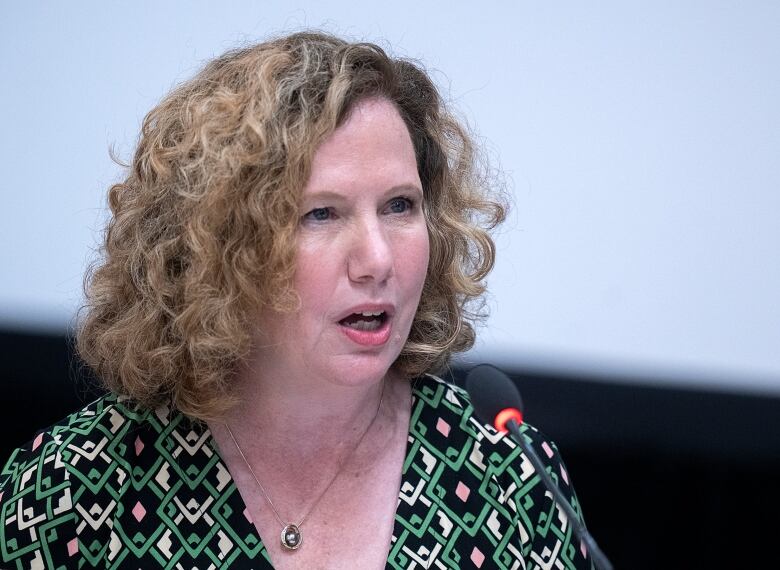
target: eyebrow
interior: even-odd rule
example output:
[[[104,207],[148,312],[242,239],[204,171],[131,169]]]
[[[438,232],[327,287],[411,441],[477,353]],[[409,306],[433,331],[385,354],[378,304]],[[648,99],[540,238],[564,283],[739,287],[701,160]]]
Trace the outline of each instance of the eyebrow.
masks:
[[[336,191],[328,190],[322,190],[303,195],[303,200],[345,200],[346,196]],[[385,195],[393,195],[393,194],[409,192],[416,194],[423,198],[424,195],[423,190],[418,186],[414,184],[402,184],[388,188],[388,189],[382,193]]]

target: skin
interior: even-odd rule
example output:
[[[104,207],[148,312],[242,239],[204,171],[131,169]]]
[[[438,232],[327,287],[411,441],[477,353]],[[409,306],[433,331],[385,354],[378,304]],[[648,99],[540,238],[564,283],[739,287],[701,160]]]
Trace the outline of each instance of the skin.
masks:
[[[221,423],[209,426],[276,568],[333,567],[383,568],[389,548],[407,435],[410,407],[410,384],[391,369],[406,340],[419,302],[427,270],[429,253],[428,231],[422,208],[423,193],[409,132],[394,106],[382,98],[359,101],[343,124],[316,150],[310,178],[304,189],[297,246],[295,286],[302,304],[293,314],[266,311],[258,315],[252,355],[236,380],[242,401],[226,419],[254,470],[284,520],[298,522],[338,471],[338,476],[303,525],[304,545],[293,554],[281,550],[278,537],[281,527]],[[356,307],[385,307],[391,330],[386,342],[375,346],[354,342],[339,321]],[[377,408],[383,384],[385,392],[377,415]],[[355,539],[345,543],[345,532]]]

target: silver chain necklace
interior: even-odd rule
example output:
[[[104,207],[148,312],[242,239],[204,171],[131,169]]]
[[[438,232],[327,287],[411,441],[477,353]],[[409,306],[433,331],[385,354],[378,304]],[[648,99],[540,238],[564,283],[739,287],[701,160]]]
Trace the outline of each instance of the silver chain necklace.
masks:
[[[301,545],[303,539],[300,528],[317,505],[335,481],[343,468],[362,441],[378,417],[384,396],[385,380],[383,380],[380,395],[379,403],[374,416],[366,429],[360,437],[355,445],[346,456],[325,488],[306,512],[298,524],[284,522],[275,507],[268,494],[259,480],[241,448],[228,424],[224,424],[237,450],[273,512],[276,518],[282,527],[280,538],[281,546],[285,549],[291,551],[297,550]]]

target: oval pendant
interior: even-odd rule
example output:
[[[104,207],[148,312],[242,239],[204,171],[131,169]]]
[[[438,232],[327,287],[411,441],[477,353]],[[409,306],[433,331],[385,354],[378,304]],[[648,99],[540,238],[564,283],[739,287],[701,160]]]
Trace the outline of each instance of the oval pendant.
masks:
[[[288,550],[295,550],[299,548],[302,542],[302,536],[300,530],[296,524],[289,524],[283,528],[281,534],[281,545]]]

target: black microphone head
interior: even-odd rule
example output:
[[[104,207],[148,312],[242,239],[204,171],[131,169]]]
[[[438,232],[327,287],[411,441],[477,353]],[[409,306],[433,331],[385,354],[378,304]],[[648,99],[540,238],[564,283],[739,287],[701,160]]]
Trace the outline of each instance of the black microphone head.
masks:
[[[521,412],[523,411],[523,405],[518,389],[509,377],[496,367],[486,364],[480,364],[468,372],[466,379],[466,389],[470,396],[476,416],[484,423],[494,426],[496,417],[503,409],[514,408]]]

